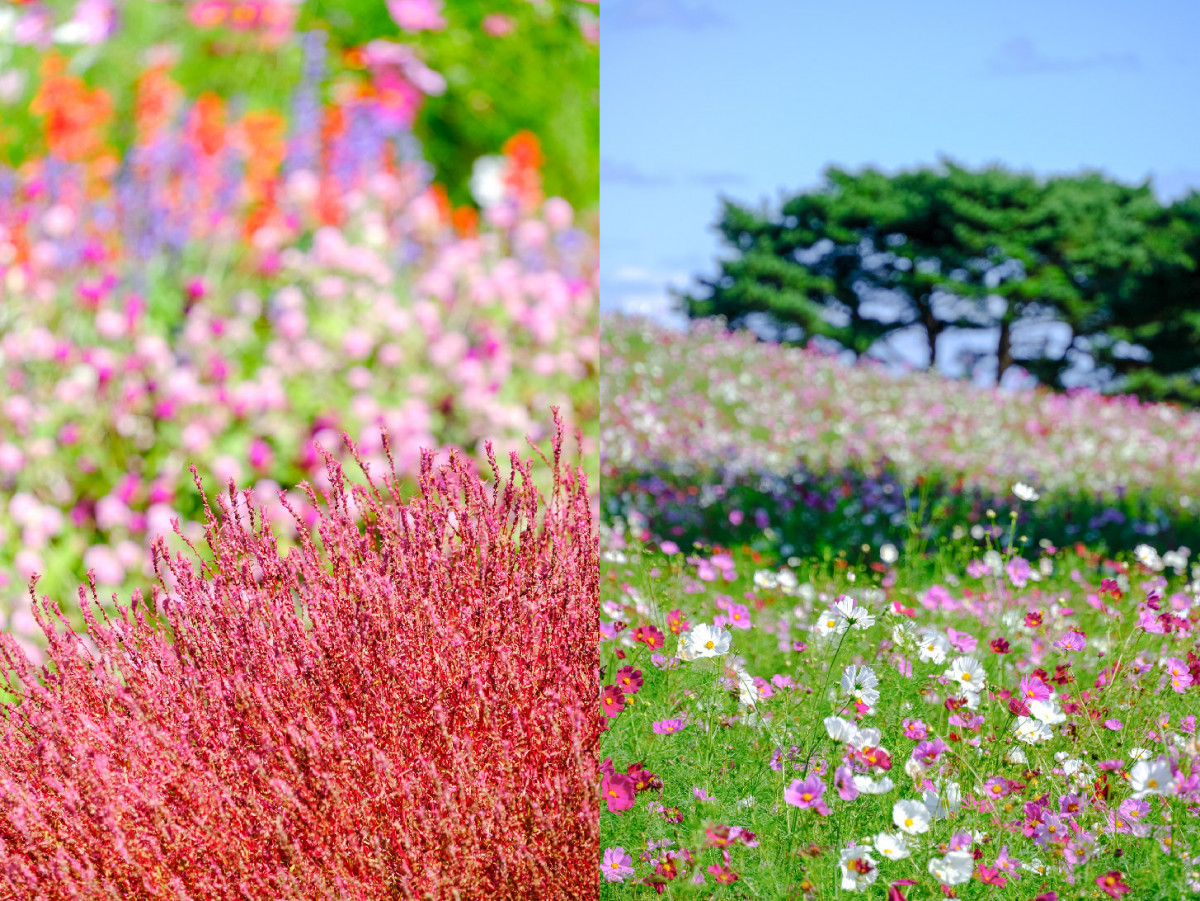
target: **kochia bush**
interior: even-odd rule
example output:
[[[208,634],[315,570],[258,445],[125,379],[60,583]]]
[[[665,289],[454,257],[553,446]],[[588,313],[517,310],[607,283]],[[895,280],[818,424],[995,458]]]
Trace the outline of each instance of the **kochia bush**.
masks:
[[[595,895],[598,818],[595,699],[598,693],[598,550],[585,476],[561,460],[562,426],[554,446],[554,487],[546,499],[533,487],[530,463],[511,456],[511,474],[488,486],[458,457],[438,469],[425,457],[419,496],[403,501],[391,477],[350,486],[337,462],[327,459],[331,486],[312,538],[304,528],[300,546],[281,558],[270,525],[253,516],[232,486],[217,515],[205,505],[211,562],[169,557],[161,540],[154,551],[161,582],[148,605],[136,594],[110,618],[86,592],[87,635],[76,634],[49,597],[34,605],[49,642],[47,667],[36,667],[9,635],[0,635],[0,663],[16,694],[0,721],[0,898],[259,899],[585,898]]]

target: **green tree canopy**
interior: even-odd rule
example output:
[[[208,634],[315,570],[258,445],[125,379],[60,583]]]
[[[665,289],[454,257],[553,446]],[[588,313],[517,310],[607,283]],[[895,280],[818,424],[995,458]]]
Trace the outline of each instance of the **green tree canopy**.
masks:
[[[1194,260],[1200,259],[1200,201],[1188,200],[1164,208],[1147,183],[1130,187],[1093,171],[1042,179],[996,166],[974,171],[945,160],[939,165],[889,175],[871,167],[855,172],[829,167],[819,188],[785,198],[776,210],[749,207],[724,199],[718,228],[728,253],[714,279],[700,279],[697,291],[678,296],[689,317],[723,316],[733,328],[755,327],[760,334],[786,341],[829,340],[857,355],[881,353],[891,336],[914,331],[923,336],[931,362],[942,362],[938,345],[950,330],[964,330],[987,336],[996,380],[1017,365],[1052,387],[1083,383],[1160,395],[1168,386],[1153,374],[1169,370],[1174,398],[1185,399],[1188,380],[1199,396],[1195,370],[1200,363],[1200,313],[1194,313],[1197,279]]]

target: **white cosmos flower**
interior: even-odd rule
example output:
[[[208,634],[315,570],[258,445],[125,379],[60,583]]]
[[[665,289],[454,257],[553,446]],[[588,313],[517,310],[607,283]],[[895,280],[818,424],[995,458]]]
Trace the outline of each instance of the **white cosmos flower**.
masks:
[[[1024,764],[1028,762],[1027,756],[1021,748],[1013,747],[1004,755],[1004,759],[1011,764]]]
[[[942,664],[952,647],[946,637],[931,630],[925,630],[922,634],[918,651],[921,661],[938,665]]]
[[[852,628],[860,630],[865,630],[875,623],[875,618],[866,607],[859,606],[851,596],[841,596],[833,607],[841,620],[837,628],[838,633],[843,633]]]
[[[922,801],[930,815],[934,819],[944,819],[961,808],[961,792],[956,782],[948,782],[940,789],[927,789],[922,796]]]
[[[835,716],[830,716],[823,719],[828,735],[835,741],[847,743],[858,749],[866,747],[878,747],[882,737],[881,731],[877,728],[872,727],[860,728],[855,724],[843,718]]]
[[[863,794],[885,794],[889,792],[893,789],[895,784],[891,778],[887,776],[882,776],[877,779],[873,779],[866,775],[860,774],[854,774],[853,779],[854,783],[859,792]]]
[[[1061,703],[1056,695],[1051,695],[1048,699],[1043,701],[1035,700],[1028,703],[1031,717],[1049,726],[1056,725],[1065,721],[1066,717],[1061,708]]]
[[[1027,863],[1022,864],[1022,868],[1039,875],[1045,875],[1048,870],[1048,866],[1038,858],[1034,858]]]
[[[831,716],[825,718],[824,722],[829,736],[835,741],[849,743],[858,733],[858,727],[853,723],[841,717]]]
[[[911,651],[917,646],[918,638],[915,628],[909,619],[902,619],[893,626],[892,635],[893,642],[902,650]]]
[[[1011,487],[1013,492],[1021,501],[1032,502],[1038,500],[1040,496],[1032,487],[1024,483],[1018,482]]]
[[[862,891],[871,885],[878,877],[878,870],[875,860],[868,855],[869,846],[864,846],[854,844],[841,851],[839,862],[842,878],[841,886],[843,890],[854,891]]]
[[[890,860],[900,860],[908,857],[910,853],[907,838],[901,833],[891,833],[881,832],[874,839],[875,850],[883,857]]]
[[[981,663],[970,656],[958,656],[953,659],[945,673],[949,679],[960,691],[978,693],[982,692],[986,685],[986,674]]]
[[[1047,724],[1039,720],[1023,716],[1017,718],[1015,736],[1018,741],[1028,744],[1033,744],[1053,738],[1053,732]]]
[[[944,885],[952,886],[967,882],[971,877],[974,867],[974,857],[970,851],[951,851],[942,858],[931,858],[928,867],[929,872]]]
[[[721,656],[728,653],[732,638],[731,633],[727,630],[707,624],[701,623],[683,635],[682,643],[685,660],[692,660],[701,658]]]
[[[889,565],[895,563],[899,557],[898,549],[892,543],[885,543],[880,548],[879,552],[881,561]]]
[[[865,666],[861,667],[850,665],[845,667],[840,683],[842,690],[856,699],[870,706],[874,705],[880,698],[880,693],[877,689],[879,680],[871,669]]]
[[[1133,792],[1132,797],[1137,800],[1141,800],[1148,795],[1157,794],[1166,794],[1174,790],[1175,784],[1173,775],[1169,765],[1165,760],[1161,759],[1151,762],[1140,759],[1130,771],[1129,782]]]
[[[814,626],[814,631],[818,637],[824,637],[837,632],[846,631],[840,628],[844,623],[843,619],[833,610],[826,610],[820,614]]]
[[[927,805],[920,801],[903,799],[894,803],[892,814],[895,825],[903,832],[910,835],[916,835],[929,831],[931,818]]]
[[[1129,750],[1129,754],[1130,758],[1135,761],[1141,761],[1148,760],[1154,755],[1151,751],[1145,748],[1139,747],[1135,747]]]
[[[1134,549],[1135,556],[1139,562],[1151,569],[1157,571],[1161,571],[1164,567],[1163,562],[1155,549],[1145,544],[1140,544]]]

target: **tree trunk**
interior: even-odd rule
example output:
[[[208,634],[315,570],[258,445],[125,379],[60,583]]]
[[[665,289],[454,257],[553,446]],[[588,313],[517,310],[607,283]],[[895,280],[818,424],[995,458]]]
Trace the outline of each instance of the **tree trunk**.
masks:
[[[1004,374],[1014,363],[1011,351],[1011,324],[1006,316],[1001,321],[997,349],[997,369],[996,384],[999,385]]]

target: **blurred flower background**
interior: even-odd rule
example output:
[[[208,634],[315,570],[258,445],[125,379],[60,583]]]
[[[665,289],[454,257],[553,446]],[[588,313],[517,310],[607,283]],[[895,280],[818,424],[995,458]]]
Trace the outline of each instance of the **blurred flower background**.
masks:
[[[594,3],[552,2],[201,0],[194,2],[17,2],[0,10],[0,625],[36,651],[27,582],[65,604],[92,569],[103,596],[152,582],[148,545],[179,519],[185,534],[197,534],[201,503],[187,467],[194,464],[205,483],[250,487],[285,540],[298,528],[277,497],[282,488],[310,518],[298,482],[327,487],[318,447],[340,453],[345,431],[377,472],[386,460],[380,430],[386,427],[399,472],[414,476],[421,448],[460,447],[481,456],[485,438],[502,454],[550,435],[552,405],[583,432],[586,465],[597,469],[597,260],[598,30]]]

